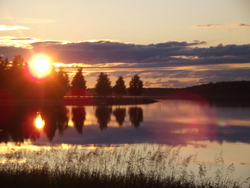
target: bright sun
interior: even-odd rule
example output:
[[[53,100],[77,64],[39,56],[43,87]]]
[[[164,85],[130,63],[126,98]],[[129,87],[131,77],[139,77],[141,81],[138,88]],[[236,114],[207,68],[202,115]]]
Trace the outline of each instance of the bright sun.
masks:
[[[34,63],[34,67],[37,72],[42,73],[49,71],[50,67],[50,63],[48,59],[42,57],[40,58],[35,59]]]
[[[41,79],[46,77],[51,73],[53,68],[52,63],[52,61],[50,57],[45,54],[36,54],[32,56],[29,61],[29,68],[30,72],[33,77]]]

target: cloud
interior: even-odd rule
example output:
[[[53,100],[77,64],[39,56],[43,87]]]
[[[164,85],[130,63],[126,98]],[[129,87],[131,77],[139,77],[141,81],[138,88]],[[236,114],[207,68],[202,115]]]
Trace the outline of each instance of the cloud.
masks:
[[[173,87],[182,87],[202,83],[233,80],[250,80],[249,74],[250,54],[250,44],[240,45],[227,45],[219,44],[218,46],[202,47],[198,46],[207,43],[204,41],[183,42],[175,41],[170,41],[161,43],[144,45],[109,41],[79,42],[55,41],[43,41],[29,37],[22,38],[8,37],[9,46],[2,45],[0,48],[1,55],[10,59],[19,54],[25,57],[37,51],[43,51],[51,56],[55,62],[60,62],[68,65],[69,72],[75,70],[77,66],[82,67],[88,72],[88,76],[92,76],[96,77],[101,71],[107,71],[112,77],[122,76],[127,79],[135,74],[139,74],[143,79],[147,79],[146,86],[155,85],[162,87],[170,86]],[[10,46],[10,45],[16,41],[30,45],[31,49],[20,48],[20,46]],[[8,40],[3,38],[3,43],[0,38],[0,45]]]
[[[25,30],[30,28],[23,26],[12,26],[0,25],[0,31],[4,31],[15,30],[25,29]]]
[[[23,41],[27,40],[34,50],[31,51],[43,51],[51,55],[56,62],[71,63],[83,63],[93,65],[124,68],[157,67],[176,67],[183,66],[224,64],[235,63],[250,63],[250,44],[242,45],[224,45],[212,46],[208,48],[204,48],[194,47],[194,46],[206,43],[205,41],[195,41],[190,43],[186,42],[170,41],[162,43],[142,45],[127,43],[105,41],[87,42],[81,42],[73,43],[62,41],[42,41],[32,42],[32,38],[13,38],[10,40],[16,40]],[[9,53],[10,54],[16,55],[15,50]]]
[[[190,28],[208,28],[219,27],[222,25],[214,24],[207,24],[203,25],[199,25],[193,26]]]
[[[233,27],[250,27],[250,24],[246,24],[240,23],[242,24],[237,24]]]
[[[18,37],[6,36],[2,36],[4,37],[0,37],[0,47],[6,46],[10,47],[25,48],[29,49],[32,48],[30,44],[36,42],[38,39],[31,37]],[[12,58],[14,54],[10,52],[8,52],[8,53]],[[24,51],[26,50],[24,49],[23,49]],[[14,53],[16,52],[14,51],[13,51]]]
[[[39,47],[40,49],[45,46],[47,45],[56,44],[65,44],[69,42],[65,41],[42,41],[39,39],[32,37],[18,37],[6,36],[2,36],[4,37],[0,37],[0,46],[8,46],[17,47],[21,47],[29,49],[32,49],[34,45],[35,46]]]
[[[184,65],[190,65],[236,63],[244,63],[250,62],[249,56],[250,50],[250,45],[230,45],[205,48],[192,47],[196,45],[204,44],[206,42],[195,41],[191,43],[183,42],[171,41],[163,43],[145,45],[129,44],[118,42],[101,41],[95,42],[84,42],[63,44],[59,42],[40,42],[31,44],[34,50],[41,50],[53,54],[57,62],[72,63],[99,64],[122,62],[125,63],[131,67],[140,67],[141,65],[145,67],[152,67],[159,66],[168,67]]]

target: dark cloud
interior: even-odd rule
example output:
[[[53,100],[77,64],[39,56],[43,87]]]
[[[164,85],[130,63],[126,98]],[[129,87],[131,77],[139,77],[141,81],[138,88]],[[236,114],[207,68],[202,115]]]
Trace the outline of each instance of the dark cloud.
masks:
[[[191,46],[203,44],[206,42],[202,41],[194,41],[193,43],[181,42],[176,42],[172,41],[164,43],[145,45],[128,44],[124,43],[105,41],[100,41],[96,42],[91,42],[71,43],[65,44],[46,42],[41,42],[32,44],[35,50],[41,50],[45,51],[54,55],[57,61],[68,63],[73,63],[82,62],[90,64],[101,63],[123,62],[130,63],[144,63],[151,62],[157,60],[166,61],[166,59],[171,60],[171,56],[182,55],[182,51]]]
[[[23,48],[22,48],[7,46],[0,46],[0,56],[1,56],[5,58],[9,58],[7,59],[11,60],[17,55],[22,55],[20,56],[26,57],[30,52],[28,51],[31,51]]]
[[[57,44],[62,44],[62,42],[60,41],[38,41],[40,42],[35,42],[31,44],[34,49],[38,49],[43,48],[49,46],[51,46]]]
[[[64,44],[59,41],[46,41],[42,42],[38,42],[31,44],[34,48],[29,52],[42,51],[51,55],[56,62],[71,63],[84,63],[88,64],[107,63],[115,63],[119,62],[128,63],[133,67],[170,67],[177,66],[200,65],[214,64],[237,63],[250,63],[250,45],[225,45],[227,46],[220,45],[208,48],[204,48],[192,47],[194,46],[206,43],[205,41],[195,41],[191,43],[171,41],[163,43],[144,45],[130,44],[118,42],[103,41],[71,43]],[[20,51],[25,52],[25,49],[15,48],[1,47],[1,54],[6,55],[4,56],[11,55],[12,56],[20,53]]]

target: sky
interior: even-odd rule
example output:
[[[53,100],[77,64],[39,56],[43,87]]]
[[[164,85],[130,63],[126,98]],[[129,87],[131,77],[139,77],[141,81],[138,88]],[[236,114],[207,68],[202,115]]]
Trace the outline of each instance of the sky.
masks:
[[[71,79],[80,66],[83,70],[88,88],[93,88],[100,72],[107,72],[114,86],[118,76],[123,76],[127,87],[132,76],[138,74],[144,83],[144,87],[185,87],[213,82],[225,81],[250,80],[250,0],[244,0],[132,0],[78,0],[70,1],[62,0],[58,1],[54,0],[0,0],[0,55],[11,60],[17,55],[22,55],[27,62],[31,55],[38,52],[43,52],[51,56],[56,66],[63,66],[68,73]]]

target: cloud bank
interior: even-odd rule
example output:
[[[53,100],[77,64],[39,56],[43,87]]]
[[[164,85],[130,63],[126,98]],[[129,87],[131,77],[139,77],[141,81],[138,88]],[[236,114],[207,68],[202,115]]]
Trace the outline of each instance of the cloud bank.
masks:
[[[52,56],[55,62],[60,62],[74,67],[86,65],[90,67],[84,69],[99,68],[95,70],[110,71],[111,76],[116,76],[120,75],[126,78],[134,74],[138,74],[145,79],[145,85],[148,87],[154,86],[161,87],[183,87],[195,84],[220,81],[245,80],[249,80],[250,62],[250,44],[240,45],[225,45],[212,46],[208,48],[198,46],[207,43],[204,41],[183,42],[171,41],[161,43],[145,45],[117,42],[106,41],[84,42],[77,42],[49,41],[39,41],[28,44],[33,48],[28,49],[10,46],[0,46],[0,55],[7,57],[11,59],[16,55],[20,54],[27,57],[29,54],[42,51]],[[23,40],[31,41],[33,38],[15,38],[14,40]]]

